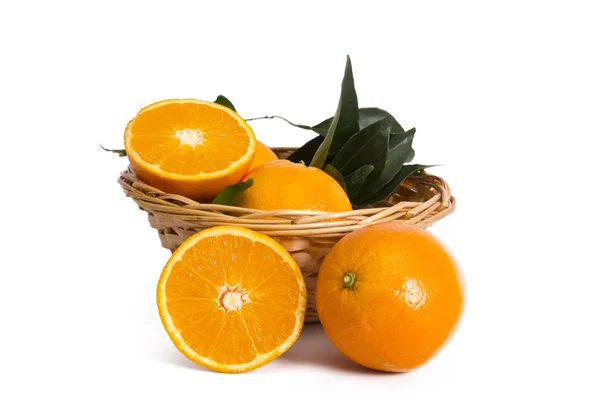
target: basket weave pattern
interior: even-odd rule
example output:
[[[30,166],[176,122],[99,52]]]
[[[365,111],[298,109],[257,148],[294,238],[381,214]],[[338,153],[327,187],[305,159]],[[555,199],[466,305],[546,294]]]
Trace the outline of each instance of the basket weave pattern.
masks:
[[[119,181],[126,195],[134,200],[140,208],[148,213],[150,225],[157,230],[163,247],[173,251],[188,237],[206,228],[222,225],[241,226],[263,233],[277,240],[289,251],[300,267],[307,286],[307,305],[305,321],[310,322],[318,321],[315,300],[315,283],[322,261],[334,244],[346,234],[364,226],[396,220],[419,227],[427,227],[454,211],[455,202],[445,181],[438,177],[427,174],[420,174],[409,177],[385,200],[375,205],[347,212],[336,213],[296,210],[278,210],[266,211],[221,205],[199,203],[188,198],[163,192],[142,182],[131,170],[122,171]],[[295,149],[291,148],[273,148],[279,158],[286,158]],[[276,219],[263,219],[266,217],[279,217]]]

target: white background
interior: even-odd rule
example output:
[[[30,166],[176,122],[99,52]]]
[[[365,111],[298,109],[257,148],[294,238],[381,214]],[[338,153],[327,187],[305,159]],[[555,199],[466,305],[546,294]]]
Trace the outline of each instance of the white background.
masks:
[[[397,2],[245,2],[40,2],[14,1],[0,4],[1,243],[0,260],[0,399],[185,398],[384,398],[424,399],[475,398],[600,398],[598,379],[600,350],[600,284],[597,150],[600,131],[600,15],[593,1],[412,2],[408,5]],[[346,54],[352,57],[360,106],[378,106],[391,111],[405,128],[417,127],[415,162],[444,164],[432,171],[448,179],[458,202],[457,212],[431,229],[450,247],[462,265],[468,288],[467,308],[457,336],[437,358],[418,371],[404,374],[375,373],[353,364],[336,351],[318,326],[308,326],[294,347],[277,360],[254,372],[234,376],[209,372],[179,355],[162,328],[155,304],[155,284],[169,254],[134,203],[123,195],[116,181],[127,160],[100,151],[99,144],[120,149],[125,124],[143,106],[164,98],[189,97],[211,100],[221,93],[231,98],[244,118],[277,113],[299,123],[315,124],[334,113]],[[270,145],[299,145],[311,136],[276,120],[251,123],[259,139]]]

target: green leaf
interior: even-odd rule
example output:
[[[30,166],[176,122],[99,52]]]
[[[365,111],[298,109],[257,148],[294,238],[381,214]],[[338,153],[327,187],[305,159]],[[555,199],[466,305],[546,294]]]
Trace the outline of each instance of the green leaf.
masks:
[[[338,143],[342,144],[355,133],[359,131],[359,113],[357,96],[355,90],[351,59],[347,56],[345,71],[341,87],[341,92],[338,104],[338,109],[339,113],[337,127],[334,132]],[[246,121],[250,121],[260,119],[280,119],[295,127],[307,130],[312,130],[318,133],[321,137],[314,138],[289,156],[288,160],[295,162],[303,161],[307,164],[316,158],[316,152],[324,141],[322,137],[326,137],[332,124],[334,117],[328,119],[312,127],[300,124],[296,124],[280,116],[266,116],[264,117],[247,119]],[[324,145],[328,150],[331,145],[332,140],[329,144]],[[339,149],[341,145],[335,147]]]
[[[374,165],[364,165],[352,173],[345,176],[344,180],[346,184],[346,191],[348,196],[352,203],[354,203],[353,200],[359,192],[362,186],[369,175],[374,169]]]
[[[342,106],[342,97],[340,97],[340,101],[338,102],[338,106],[332,122],[324,139],[316,151],[310,164],[310,166],[318,168],[322,168],[326,160],[327,156],[329,152],[329,148],[333,140],[340,117]]]
[[[315,131],[319,135],[310,140],[288,157],[289,161],[300,162],[331,171],[331,167],[342,176],[345,182],[347,192],[353,204],[370,204],[386,197],[401,183],[404,178],[414,172],[413,168],[423,168],[427,166],[405,166],[413,159],[415,154],[412,144],[416,129],[405,130],[389,112],[376,107],[358,108],[351,61],[348,56],[336,115],[312,127],[293,123],[281,117],[262,117],[266,118],[279,118],[298,128]],[[329,173],[334,176],[334,172]]]
[[[214,102],[215,103],[226,107],[232,110],[237,112],[234,106],[230,100],[224,96],[220,94]]]
[[[306,143],[291,154],[286,159],[293,162],[303,162],[308,165],[313,158],[315,153],[325,138],[321,137],[321,136],[317,136]]]
[[[365,128],[365,127],[383,119],[391,116],[391,114],[383,109],[369,107],[367,108],[360,108],[358,111],[358,118],[359,130]],[[311,128],[304,125],[298,125],[290,123],[291,125],[304,128],[302,129],[311,129],[324,137],[333,118],[329,118]],[[401,134],[405,132],[401,125],[395,120],[392,127],[392,134]]]
[[[328,164],[323,167],[323,171],[329,175],[338,182],[338,183],[346,192],[346,187],[344,178],[338,170],[330,164]]]
[[[389,147],[390,149],[395,147],[401,142],[405,140],[409,137],[413,137],[416,132],[416,128],[411,128],[411,129],[400,134],[396,133],[395,134],[392,127],[392,131],[390,136],[390,140]]]
[[[392,124],[390,133],[389,148],[393,148],[400,142],[406,139],[407,134],[412,131],[411,135],[414,135],[414,128],[409,131],[405,131],[389,112],[378,108],[359,108],[359,131],[372,124],[380,121],[386,118],[392,118]],[[311,128],[305,125],[301,125],[295,124],[281,117],[276,118],[283,119],[291,125],[299,128],[313,130],[324,138],[333,118],[333,117],[321,122]],[[347,139],[341,139],[338,133],[331,144],[329,154],[329,158],[333,158],[345,143]],[[313,156],[308,153],[303,156],[309,159]],[[408,162],[412,160],[411,157]],[[338,131],[339,133],[339,124]]]
[[[404,164],[411,161],[414,156],[414,151],[412,147],[412,143],[415,131],[414,129],[408,132],[404,140],[398,143],[395,147],[388,150],[387,157],[382,172],[376,180],[371,180],[368,184],[364,185],[358,197],[365,197],[380,190],[389,182],[393,179],[396,174],[400,171]]]
[[[360,198],[356,201],[358,205],[373,204],[383,200],[389,196],[402,182],[405,178],[413,174],[426,168],[432,167],[435,165],[426,165],[415,164],[411,165],[407,165],[403,166],[401,170],[396,174],[390,182],[389,182],[381,189],[367,198]]]
[[[377,122],[386,118],[393,118],[392,127],[392,134],[401,133],[405,131],[400,125],[393,117],[390,113],[382,109],[371,107],[369,108],[361,108],[359,111],[359,123],[360,129],[364,129],[365,127]]]
[[[339,120],[336,131],[340,140],[346,140],[354,133],[358,132],[359,128],[358,119],[359,121],[357,95],[355,89],[352,67],[350,56],[347,57],[344,76],[342,82],[340,101],[340,113]]]
[[[415,153],[413,148],[412,150],[412,143],[414,136],[416,132],[416,128],[413,128],[402,134],[391,134],[390,139],[389,149],[397,148],[400,145],[407,145],[402,143],[409,143],[410,150],[409,150],[407,158],[404,161],[404,163],[409,162],[413,160]]]
[[[316,125],[312,127],[309,127],[310,130],[312,130],[317,133],[321,136],[325,136],[330,126],[333,119],[333,117],[331,117],[327,119]],[[300,125],[298,125],[292,124],[292,125],[300,127]]]
[[[366,127],[351,137],[340,150],[332,161],[331,164],[339,170],[344,176],[356,170],[362,166],[371,164],[375,167],[370,178],[377,178],[381,173],[385,165],[385,161],[387,157],[389,135],[391,127],[391,118],[386,118]]]
[[[117,154],[119,157],[123,157],[127,156],[126,150],[124,149],[108,149],[104,148],[100,143],[100,146],[103,150]]]
[[[389,117],[392,119],[392,124],[390,134],[389,148],[391,149],[395,147],[409,136],[414,136],[415,128],[410,129],[409,131],[405,131],[404,129],[390,113],[382,109],[376,108],[363,108],[359,110],[359,124],[361,129],[376,122]]]
[[[347,56],[345,71],[341,87],[341,91],[337,109],[335,114],[329,125],[325,138],[316,150],[312,159],[310,165],[314,167],[321,168],[325,163],[328,157],[330,147],[336,134],[340,141],[345,141],[359,130],[358,119],[358,101],[354,85],[354,81],[351,61],[349,56]]]
[[[353,134],[359,131],[359,113],[357,96],[355,88],[351,60],[349,56],[347,56],[344,76],[342,82],[340,100],[341,108],[337,131],[338,140],[346,140]],[[309,129],[318,133],[322,136],[326,135],[333,120],[333,116],[312,127],[302,125],[294,124],[288,121],[291,125],[304,129]]]
[[[247,181],[241,182],[227,186],[213,199],[212,204],[232,205],[242,192],[250,188],[253,184],[253,178],[249,178]]]

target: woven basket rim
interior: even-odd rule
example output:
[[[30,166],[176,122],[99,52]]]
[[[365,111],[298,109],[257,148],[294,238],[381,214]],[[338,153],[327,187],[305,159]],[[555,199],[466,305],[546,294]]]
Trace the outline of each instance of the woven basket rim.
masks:
[[[414,175],[408,178],[396,190],[404,190],[422,196],[416,201],[411,201],[395,193],[379,204],[355,209],[344,212],[335,212],[300,210],[261,210],[199,202],[180,195],[166,193],[145,183],[130,168],[120,174],[119,182],[128,197],[132,198],[143,209],[154,214],[175,217],[184,221],[188,221],[191,227],[195,226],[201,228],[219,225],[231,225],[242,226],[275,236],[338,237],[364,226],[400,219],[409,224],[423,226],[428,226],[454,211],[456,202],[447,183],[440,177],[425,173]],[[272,147],[275,153],[280,154],[293,151],[293,147]],[[277,217],[274,219],[264,219],[267,217]]]
[[[168,194],[145,183],[129,169],[120,174],[119,183],[127,196],[134,200],[140,209],[147,212],[150,226],[157,230],[162,246],[173,252],[186,239],[197,232],[215,226],[227,225],[245,227],[274,238],[291,254],[301,270],[307,289],[306,323],[319,321],[316,305],[315,294],[316,281],[321,264],[329,251],[344,235],[366,226],[391,221],[426,228],[454,211],[456,202],[447,183],[440,177],[424,173],[408,177],[390,196],[379,204],[343,213],[299,210],[275,210],[267,211],[220,205],[201,203],[180,195]],[[295,149],[288,147],[271,148],[280,158],[284,158]],[[279,217],[275,219],[264,219],[269,216]]]

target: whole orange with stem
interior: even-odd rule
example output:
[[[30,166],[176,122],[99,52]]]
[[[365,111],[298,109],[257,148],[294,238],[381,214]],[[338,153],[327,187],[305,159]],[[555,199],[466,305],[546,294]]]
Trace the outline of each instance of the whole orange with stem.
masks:
[[[263,210],[306,210],[336,212],[351,211],[352,206],[344,190],[333,178],[318,168],[308,167],[303,164],[295,163],[285,160],[276,160],[267,162],[253,169],[247,173],[243,180],[253,178],[253,186],[242,193],[234,204],[241,207]]]
[[[325,259],[319,273],[316,288],[316,305],[320,320],[329,338],[338,349],[350,359],[368,368],[385,371],[408,371],[418,368],[433,358],[449,341],[456,329],[464,307],[464,285],[458,264],[437,238],[425,230],[394,221],[362,228],[347,235],[335,245]]]
[[[276,154],[268,147],[260,141],[256,141],[256,152],[253,160],[249,170],[251,170],[256,167],[269,161],[277,160],[278,158]]]

